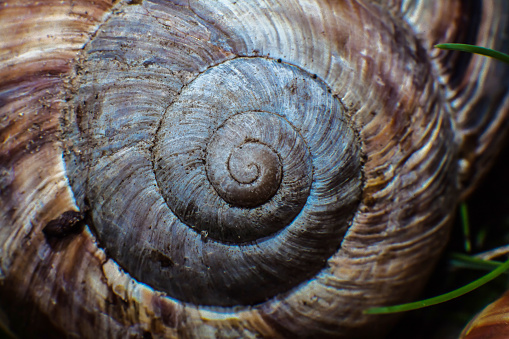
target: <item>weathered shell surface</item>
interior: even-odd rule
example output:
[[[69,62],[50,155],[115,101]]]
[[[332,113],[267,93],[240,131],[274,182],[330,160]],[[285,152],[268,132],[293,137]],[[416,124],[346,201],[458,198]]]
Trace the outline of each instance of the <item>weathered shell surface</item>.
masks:
[[[44,1],[4,1],[0,10],[0,262],[0,302],[7,325],[26,338],[44,331],[48,336],[111,337],[372,337],[386,333],[395,317],[362,315],[365,308],[407,301],[417,295],[447,241],[452,213],[460,197],[470,192],[496,154],[507,127],[509,69],[487,58],[434,50],[434,43],[449,41],[477,44],[505,51],[509,8],[505,1],[226,1]],[[234,188],[220,168],[238,167],[239,182],[250,185],[262,176],[248,172],[253,165],[268,177],[268,185]],[[73,219],[77,212],[86,214],[84,229]],[[205,201],[196,192],[221,196]],[[54,236],[57,223],[62,223],[61,239]],[[298,194],[282,190],[299,184]],[[228,138],[237,133],[240,141]]]

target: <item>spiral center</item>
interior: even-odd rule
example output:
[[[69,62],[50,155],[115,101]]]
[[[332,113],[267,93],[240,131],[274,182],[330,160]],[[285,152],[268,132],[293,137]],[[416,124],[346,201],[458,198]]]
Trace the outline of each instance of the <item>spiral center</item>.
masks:
[[[207,148],[206,172],[210,182],[220,197],[230,204],[239,207],[253,207],[261,205],[274,196],[280,186],[282,175],[282,164],[277,152],[267,145],[257,140],[242,140],[239,146],[238,131],[244,127],[246,117],[251,121],[253,116],[247,115],[238,115],[230,119],[220,128],[216,132]]]
[[[231,175],[239,184],[251,184],[262,176],[262,170],[264,175],[268,172],[276,173],[276,171],[266,170],[262,167],[264,164],[276,166],[279,164],[274,163],[274,154],[267,149],[268,147],[254,143],[249,143],[235,149],[228,160],[228,168]],[[258,163],[262,163],[259,166]]]

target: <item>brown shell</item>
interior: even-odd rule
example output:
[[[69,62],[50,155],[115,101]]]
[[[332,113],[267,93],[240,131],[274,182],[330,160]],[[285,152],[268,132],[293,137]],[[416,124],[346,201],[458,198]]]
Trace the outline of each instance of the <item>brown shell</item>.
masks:
[[[395,316],[363,315],[365,308],[404,302],[417,296],[447,242],[453,210],[460,198],[472,190],[495,156],[507,130],[509,69],[487,58],[432,49],[435,43],[455,41],[507,51],[508,5],[503,1],[401,1],[393,0],[363,1],[277,0],[269,2],[200,1],[8,0],[0,5],[0,289],[0,319],[19,336],[75,337],[331,337],[354,338],[383,336],[395,322]],[[132,140],[118,128],[102,139],[93,134],[132,118],[151,141],[170,106],[182,100],[179,96],[202,75],[244,58],[274,65],[266,79],[281,79],[281,66],[298,73],[306,84],[316,84],[338,102],[338,121],[354,132],[346,145],[324,137],[317,145],[330,145],[333,153],[340,149],[353,150],[344,168],[351,166],[360,189],[347,199],[355,211],[338,212],[333,237],[338,243],[317,266],[311,265],[305,280],[294,281],[292,271],[278,279],[293,281],[281,290],[274,287],[264,300],[218,303],[173,294],[173,290],[137,267],[147,264],[145,253],[135,251],[133,259],[113,245],[99,225],[99,216],[136,216],[144,187],[124,179],[118,186],[107,187],[100,174],[94,177],[90,168],[120,154],[127,146],[111,151],[110,141]],[[141,216],[124,244],[127,252],[141,243],[157,243],[165,234],[151,232]],[[114,194],[125,182],[132,186],[125,199],[134,204],[101,214],[106,204],[97,193],[106,188]],[[192,236],[201,249],[217,242],[206,227]],[[174,258],[163,251],[152,273],[168,272]],[[310,99],[301,94],[295,107],[305,106]],[[246,84],[262,82],[253,72]],[[164,152],[142,144],[142,152]],[[103,176],[109,180],[124,174],[119,171]],[[156,121],[143,129],[143,119]],[[251,282],[245,293],[260,287]],[[193,284],[189,279],[172,286]],[[304,136],[305,123],[297,132]],[[246,206],[259,204],[248,199]],[[288,92],[297,88],[288,83]]]
[[[470,339],[500,339],[509,337],[509,292],[506,292],[503,296],[488,306],[473,319],[470,322],[465,328],[461,334],[461,338]]]

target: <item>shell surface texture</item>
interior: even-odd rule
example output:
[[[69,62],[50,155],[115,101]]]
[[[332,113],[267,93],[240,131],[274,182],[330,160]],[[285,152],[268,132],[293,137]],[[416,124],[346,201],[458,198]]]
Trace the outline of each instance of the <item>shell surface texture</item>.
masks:
[[[346,338],[383,337],[396,322],[397,316],[362,314],[366,308],[410,301],[418,296],[446,244],[456,204],[471,191],[494,159],[507,131],[509,106],[509,69],[502,64],[482,57],[432,48],[438,42],[463,42],[508,52],[509,3],[505,1],[317,0],[204,1],[194,0],[42,0],[0,1],[0,309],[0,323],[18,336],[101,338],[254,338],[329,337]]]

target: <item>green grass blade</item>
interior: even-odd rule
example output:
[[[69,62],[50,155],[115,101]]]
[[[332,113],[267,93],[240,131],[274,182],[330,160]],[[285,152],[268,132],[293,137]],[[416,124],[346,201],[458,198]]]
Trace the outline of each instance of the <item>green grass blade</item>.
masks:
[[[476,248],[483,248],[487,238],[488,232],[487,227],[485,226],[480,229],[479,229],[475,238],[475,244]]]
[[[451,256],[451,264],[456,267],[459,267],[473,269],[488,270],[492,270],[502,265],[502,263],[497,261],[490,260],[486,260],[474,257],[460,253],[453,253]]]
[[[451,50],[467,52],[488,56],[504,62],[509,64],[509,55],[491,49],[478,46],[465,44],[449,43],[439,44],[435,45],[436,48],[447,50]]]
[[[464,243],[465,251],[468,253],[472,252],[471,251],[470,230],[468,211],[467,205],[464,201],[460,206],[460,211],[463,229],[464,239]]]
[[[504,273],[509,267],[509,260],[508,260],[489,273],[469,284],[455,290],[439,296],[415,302],[392,306],[371,308],[364,311],[363,314],[386,314],[414,310],[433,305],[445,302],[463,295],[487,283]]]

